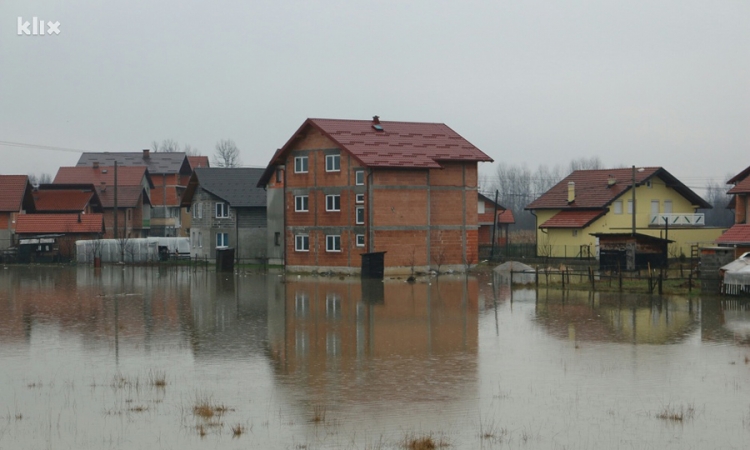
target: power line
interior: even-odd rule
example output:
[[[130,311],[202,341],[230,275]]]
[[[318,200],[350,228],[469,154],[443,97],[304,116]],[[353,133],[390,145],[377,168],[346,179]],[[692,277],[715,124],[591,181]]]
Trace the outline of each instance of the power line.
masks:
[[[16,142],[8,141],[4,141],[0,140],[0,146],[8,147],[23,148],[45,150],[57,151],[68,152],[81,153],[88,152],[88,150],[75,149],[55,146],[51,146],[35,144]]]

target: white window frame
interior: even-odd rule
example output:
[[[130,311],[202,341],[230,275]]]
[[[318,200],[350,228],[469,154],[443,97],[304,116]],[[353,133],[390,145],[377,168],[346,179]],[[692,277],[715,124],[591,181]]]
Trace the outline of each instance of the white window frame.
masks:
[[[479,200],[478,203],[478,214],[484,214],[485,212],[485,203],[483,200]]]
[[[326,252],[341,252],[341,235],[326,235]]]
[[[299,234],[295,236],[295,252],[309,252],[309,234]]]
[[[308,156],[298,156],[294,158],[294,173],[308,173]]]
[[[632,199],[628,199],[627,204],[627,214],[633,214],[633,203]]]
[[[363,204],[365,200],[365,194],[356,194],[355,199],[355,203],[359,204]]]
[[[336,154],[334,155],[326,155],[325,160],[326,168],[326,172],[340,172],[341,168],[340,159],[340,154]]]
[[[198,231],[198,247],[201,248],[202,248],[202,232],[200,231]]]
[[[216,235],[216,248],[219,249],[228,248],[229,244],[228,240],[229,234],[228,232],[217,232]],[[223,245],[220,245],[219,241],[221,240]]]
[[[361,169],[357,169],[356,171],[355,169],[355,185],[364,185],[365,175],[365,171]]]
[[[308,195],[300,195],[294,197],[295,199],[295,212],[308,212],[309,210],[309,199]],[[302,205],[299,204],[302,203]]]
[[[614,214],[621,215],[623,212],[623,207],[622,200],[617,200],[619,201],[615,201],[613,205],[613,210]]]
[[[355,223],[359,225],[365,223],[365,210],[364,206],[357,206],[355,209]],[[360,215],[360,211],[361,213],[361,218]]]
[[[355,238],[357,247],[364,247],[365,245],[365,235],[363,234],[357,234]]]
[[[230,217],[229,212],[229,207],[228,203],[224,202],[216,202],[215,207],[215,218],[228,218]],[[221,211],[222,215],[219,215]]]
[[[198,205],[198,218],[201,219],[203,218],[203,204],[204,203],[200,202],[196,205]]]
[[[338,195],[326,195],[326,211],[331,212],[336,212],[340,211],[341,204],[340,203],[340,195],[336,194]],[[333,202],[333,205],[332,205],[328,202]],[[335,204],[338,203],[338,205]]]

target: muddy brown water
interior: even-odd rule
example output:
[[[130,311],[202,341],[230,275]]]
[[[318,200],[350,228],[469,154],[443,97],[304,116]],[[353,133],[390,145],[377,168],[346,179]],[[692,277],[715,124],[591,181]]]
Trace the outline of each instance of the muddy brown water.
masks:
[[[443,277],[410,284],[400,280],[364,284],[357,278],[282,276],[281,272],[226,274],[184,268],[82,267],[0,267],[0,449],[173,449],[242,448],[297,449],[335,448],[372,449],[402,448],[412,439],[427,437],[450,448],[631,449],[747,448],[750,438],[750,308],[746,302],[708,297],[663,297],[516,289],[494,283],[490,275]]]

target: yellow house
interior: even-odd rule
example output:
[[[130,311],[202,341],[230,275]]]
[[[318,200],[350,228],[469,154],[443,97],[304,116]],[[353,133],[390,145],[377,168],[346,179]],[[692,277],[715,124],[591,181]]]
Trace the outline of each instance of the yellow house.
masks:
[[[704,215],[695,211],[699,208],[712,208],[708,203],[663,168],[659,167],[646,167],[594,170],[576,170],[525,208],[536,216],[537,232],[537,252],[539,256],[578,258],[596,257],[598,240],[591,234],[635,232],[674,241],[669,247],[669,257],[691,256],[691,246],[711,243],[723,232],[722,228],[706,227]],[[633,179],[636,187],[633,195]]]

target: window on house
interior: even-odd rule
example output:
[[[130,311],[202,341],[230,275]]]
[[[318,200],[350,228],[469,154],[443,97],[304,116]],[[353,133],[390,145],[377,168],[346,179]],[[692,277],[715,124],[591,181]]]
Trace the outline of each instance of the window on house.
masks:
[[[326,198],[326,211],[340,211],[340,195],[327,195]]]
[[[578,236],[578,230],[572,230],[572,236],[574,237]]]
[[[356,194],[355,201],[355,202],[359,204],[364,203],[365,195],[363,194]]]
[[[282,169],[277,169],[276,172],[276,181],[277,183],[281,183],[283,178]]]
[[[364,224],[365,222],[365,208],[360,206],[361,207],[356,207],[356,224]]]
[[[301,157],[296,157],[294,158],[295,168],[295,173],[307,173],[308,171],[308,157],[306,156],[299,156]]]
[[[355,173],[355,184],[358,185],[364,185],[365,175],[365,174],[364,170],[356,170]]]
[[[198,203],[197,205],[198,213],[198,217],[199,219],[203,218],[203,203]]]
[[[191,240],[192,248],[196,248],[196,235],[195,231],[192,231],[191,234]]]
[[[202,248],[202,233],[200,230],[198,233],[198,247],[201,248]]]
[[[485,205],[484,201],[480,200],[478,202],[478,214],[484,214],[485,212]]]
[[[671,214],[672,212],[672,200],[665,200],[664,203],[664,213],[667,214]]]
[[[220,202],[216,202],[216,218],[228,218],[229,216],[229,209],[228,204]]]
[[[359,247],[364,247],[365,245],[365,235],[363,234],[360,234],[356,235],[356,246]]]
[[[622,201],[620,200],[616,201],[615,201],[613,205],[614,209],[614,214],[622,214],[623,210],[623,208]]]
[[[340,155],[326,155],[326,172],[336,172],[340,171]]]
[[[341,252],[341,240],[340,235],[326,235],[326,252]]]
[[[193,204],[192,207],[192,218],[195,219],[197,218],[197,210],[198,212],[197,204]]]
[[[295,196],[295,211],[298,212],[307,212],[308,210],[308,198],[307,194],[302,196]]]
[[[227,233],[217,233],[216,236],[216,248],[225,248],[229,246],[229,243],[228,238],[229,234]]]
[[[307,235],[296,235],[295,238],[295,251],[301,252],[305,252],[309,251],[309,236]]]
[[[633,203],[632,199],[629,199],[627,202],[627,212],[628,214],[632,214],[633,212]]]

